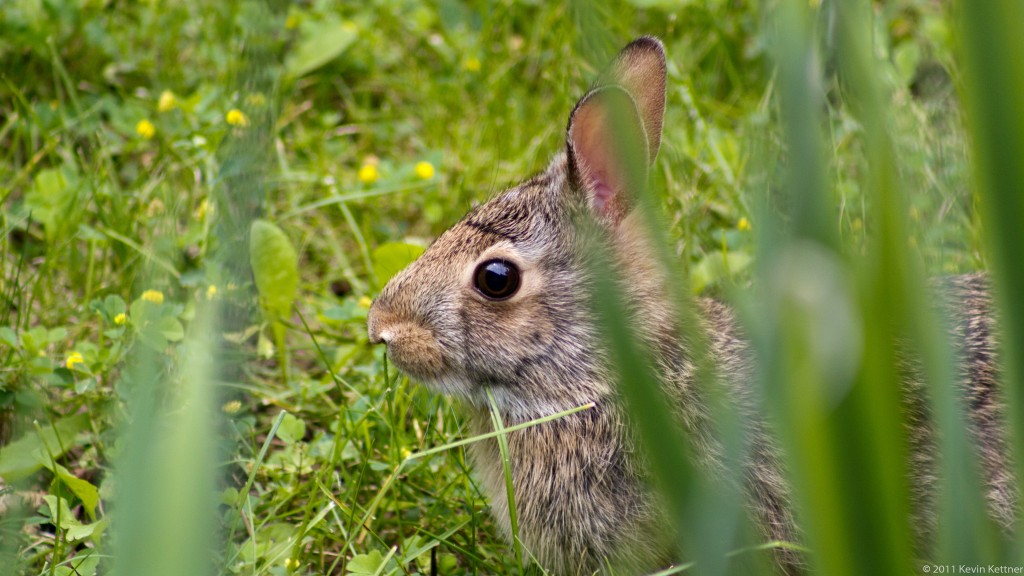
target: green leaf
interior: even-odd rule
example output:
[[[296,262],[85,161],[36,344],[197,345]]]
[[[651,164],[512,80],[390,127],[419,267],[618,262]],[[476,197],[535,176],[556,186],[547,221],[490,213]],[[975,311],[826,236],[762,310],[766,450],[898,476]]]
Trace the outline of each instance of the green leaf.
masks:
[[[3,327],[0,327],[0,341],[6,344],[12,348],[17,349],[19,344],[17,335],[13,329],[4,325]]]
[[[48,510],[47,514],[54,524],[59,524],[60,528],[67,530],[75,526],[80,526],[80,522],[75,518],[66,500],[53,495],[48,494],[42,497],[47,506]]]
[[[732,252],[724,253],[720,251],[715,251],[709,253],[692,268],[690,278],[691,286],[694,293],[700,293],[707,287],[733,275],[749,267],[752,258],[748,252]]]
[[[86,510],[90,518],[95,518],[95,510],[99,502],[99,493],[97,488],[89,482],[83,479],[77,477],[59,463],[54,466],[49,462],[48,454],[42,464],[49,469],[79,498]]]
[[[326,64],[340,55],[353,45],[359,34],[358,26],[350,22],[342,22],[336,17],[329,17],[319,21],[312,21],[304,22],[301,28],[301,36],[295,49],[291,51],[285,65],[287,75],[292,78],[298,78]]]
[[[250,261],[256,285],[261,297],[261,303],[267,316],[273,319],[280,319],[288,315],[297,294],[298,282],[298,258],[293,246],[283,231],[275,225],[264,220],[253,220],[250,230]]]
[[[184,328],[179,320],[171,316],[166,316],[159,319],[157,326],[162,336],[167,340],[171,342],[176,342],[182,340],[184,337]]]
[[[42,467],[41,458],[49,459],[51,451],[54,458],[58,458],[68,449],[73,446],[75,437],[89,427],[89,414],[78,414],[58,421],[55,426],[45,426],[41,428],[42,437],[33,429],[17,440],[0,449],[0,476],[10,483],[34,473]],[[46,447],[50,448],[48,453]]]
[[[367,554],[362,554],[354,556],[349,562],[347,566],[347,574],[374,576],[381,568],[384,563],[384,559],[379,551],[375,550]]]
[[[419,257],[425,250],[422,246],[410,244],[393,242],[383,244],[375,249],[372,256],[378,287],[382,287],[395,275]]]
[[[920,45],[916,42],[908,41],[899,44],[895,49],[893,55],[893,59],[895,67],[904,86],[910,86],[915,76],[922,57]]]
[[[107,526],[109,521],[105,518],[89,524],[81,524],[76,526],[72,526],[67,529],[66,536],[68,540],[75,541],[83,540],[87,538],[91,538],[95,539],[100,536]],[[79,574],[85,574],[85,572],[79,572]],[[93,566],[93,573],[95,570],[95,566]]]
[[[277,436],[284,442],[288,444],[293,444],[301,439],[305,436],[306,428],[304,421],[287,412],[284,417],[278,430]]]
[[[47,240],[51,243],[62,236],[69,221],[77,198],[77,177],[73,171],[66,168],[52,168],[41,170],[35,177],[32,187],[25,196],[25,205],[32,211],[32,217],[43,224]]]
[[[86,549],[76,555],[65,564],[56,567],[55,574],[63,576],[95,576],[100,559],[100,554],[92,549]],[[81,527],[81,530],[89,529],[90,533],[97,530],[94,528],[105,520],[91,525]],[[68,530],[68,538],[74,540],[71,535],[72,530]]]

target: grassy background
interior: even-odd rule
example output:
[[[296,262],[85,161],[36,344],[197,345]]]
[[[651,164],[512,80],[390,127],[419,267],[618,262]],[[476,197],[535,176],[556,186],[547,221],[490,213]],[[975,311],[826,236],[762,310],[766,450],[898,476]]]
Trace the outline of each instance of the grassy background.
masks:
[[[715,295],[749,283],[764,197],[783,206],[770,216],[801,226],[784,170],[798,153],[779,121],[780,72],[770,64],[775,5],[749,2],[490,2],[394,0],[295,3],[46,1],[19,0],[0,4],[0,413],[1,564],[25,573],[125,572],[200,546],[188,534],[222,534],[213,566],[232,573],[409,573],[430,568],[432,553],[441,573],[516,571],[508,546],[498,540],[460,448],[405,462],[406,455],[461,438],[459,412],[391,371],[365,342],[366,302],[414,248],[425,245],[475,203],[537,171],[562,147],[567,113],[606,61],[632,37],[651,33],[663,39],[670,57],[667,126],[654,178],[670,223],[670,246],[687,268],[691,292]],[[872,72],[885,87],[886,131],[902,191],[907,251],[933,276],[985,267],[956,85],[961,75],[949,5],[943,2],[903,0],[876,5],[861,34],[871,38]],[[851,257],[871,255],[871,240],[885,228],[868,177],[872,130],[847,102],[865,95],[842,69],[833,9],[812,2],[806,15],[819,58],[823,99],[810,102],[821,115],[826,209],[817,221]],[[257,214],[277,224],[296,249],[299,299],[282,314],[260,311],[246,253],[248,221]],[[201,503],[195,519],[177,509],[190,495]],[[201,475],[190,491],[173,472],[183,469]],[[208,333],[225,334],[216,344],[202,340]],[[162,571],[187,570],[164,561]]]

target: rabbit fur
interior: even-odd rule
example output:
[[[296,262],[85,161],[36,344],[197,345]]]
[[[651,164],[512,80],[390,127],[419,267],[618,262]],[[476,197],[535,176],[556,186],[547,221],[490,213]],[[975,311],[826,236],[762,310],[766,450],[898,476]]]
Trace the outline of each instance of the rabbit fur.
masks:
[[[679,323],[665,278],[630,199],[627,171],[618,155],[623,145],[632,146],[648,165],[654,162],[660,143],[665,102],[666,64],[662,43],[644,36],[626,46],[592,90],[581,99],[570,116],[564,152],[556,156],[547,169],[476,208],[436,240],[422,256],[386,284],[369,311],[368,328],[371,343],[385,342],[390,361],[416,381],[464,402],[474,435],[492,431],[486,389],[491,391],[506,427],[592,403],[594,408],[507,434],[521,541],[526,551],[553,575],[589,574],[613,567],[629,572],[663,567],[675,561],[672,536],[660,514],[658,497],[648,488],[642,459],[634,446],[589,301],[587,247],[575,217],[584,212],[599,222],[625,287],[626,301],[642,344],[651,352],[665,391],[684,431],[691,436],[699,464],[712,471],[719,467],[719,448],[710,433],[706,404],[693,384],[695,366],[679,336]],[[766,539],[796,542],[800,539],[778,453],[753,397],[754,357],[730,307],[705,298],[697,303],[700,320],[719,379],[747,423],[750,445],[744,480],[749,510]],[[993,514],[1006,526],[1013,522],[1015,499],[1000,426],[1002,410],[996,392],[994,326],[985,278],[975,275],[954,280],[948,293],[956,300],[955,334],[963,346],[963,385],[971,401],[971,429],[981,449]],[[511,539],[505,480],[496,441],[472,443],[469,450],[499,528]],[[917,499],[926,503],[934,481],[934,447],[924,402],[908,407]],[[507,262],[519,269],[519,288],[509,299],[491,300],[475,287],[482,262]],[[788,574],[801,571],[801,560],[794,551],[775,551],[777,569]],[[608,111],[611,101],[628,102],[627,134],[620,134]],[[922,513],[923,533],[934,529],[934,520]],[[921,388],[909,369],[908,388]]]

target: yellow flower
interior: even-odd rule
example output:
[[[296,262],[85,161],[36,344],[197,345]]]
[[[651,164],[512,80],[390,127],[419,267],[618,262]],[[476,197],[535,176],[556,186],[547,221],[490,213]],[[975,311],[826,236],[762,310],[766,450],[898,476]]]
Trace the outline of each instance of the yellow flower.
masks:
[[[216,285],[210,285],[206,291],[206,298],[211,301],[216,295],[218,290]]]
[[[752,226],[749,220],[745,217],[741,217],[738,223],[738,229],[741,231],[748,231],[752,229]]]
[[[176,105],[176,98],[173,92],[169,90],[164,90],[159,97],[157,108],[159,112],[167,112],[173,109]]]
[[[367,296],[362,296],[358,301],[358,306],[369,309],[372,304],[372,299]]]
[[[73,369],[76,364],[84,364],[84,359],[81,353],[77,352],[71,352],[68,356],[66,360],[65,365],[68,370]]]
[[[136,126],[136,131],[138,135],[147,140],[153,138],[157,129],[152,122],[147,119],[143,119],[138,122]]]
[[[158,304],[162,304],[164,300],[164,296],[161,291],[153,290],[147,290],[142,293],[141,298],[144,300]]]
[[[221,409],[224,413],[229,414],[233,414],[238,412],[241,408],[241,402],[237,400],[231,400],[222,405]]]
[[[379,179],[379,172],[377,166],[371,163],[366,163],[361,166],[358,173],[359,180],[364,183],[373,183]]]
[[[412,451],[406,447],[402,447],[400,452],[403,459],[407,459],[412,455]]]
[[[197,220],[204,220],[209,210],[209,206],[208,199],[204,198],[194,212],[194,218]]]
[[[479,59],[475,56],[471,56],[463,62],[463,67],[467,70],[471,72],[476,72],[480,71],[481,67],[481,63]]]
[[[249,119],[241,110],[235,109],[230,109],[226,115],[226,120],[229,125],[235,126],[244,127],[249,125]]]
[[[415,166],[415,174],[420,178],[425,180],[433,178],[435,171],[433,164],[427,161],[420,161]]]
[[[285,29],[291,30],[297,27],[299,23],[299,19],[297,15],[291,14],[285,19]]]
[[[114,317],[114,323],[117,325],[122,325],[126,324],[127,320],[126,314],[122,312],[118,314]]]
[[[299,560],[292,558],[287,558],[284,563],[285,568],[291,570],[299,568],[301,564],[300,564]]]

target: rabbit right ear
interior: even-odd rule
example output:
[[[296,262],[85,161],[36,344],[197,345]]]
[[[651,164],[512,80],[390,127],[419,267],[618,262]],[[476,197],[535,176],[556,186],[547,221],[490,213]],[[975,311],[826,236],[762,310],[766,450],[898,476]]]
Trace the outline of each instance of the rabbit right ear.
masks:
[[[570,116],[567,132],[567,151],[569,175],[572,185],[586,195],[587,203],[599,220],[614,228],[631,209],[634,190],[645,183],[649,165],[653,163],[659,149],[665,103],[666,66],[664,50],[659,40],[649,37],[641,37],[624,48],[594,89],[579,101]]]

